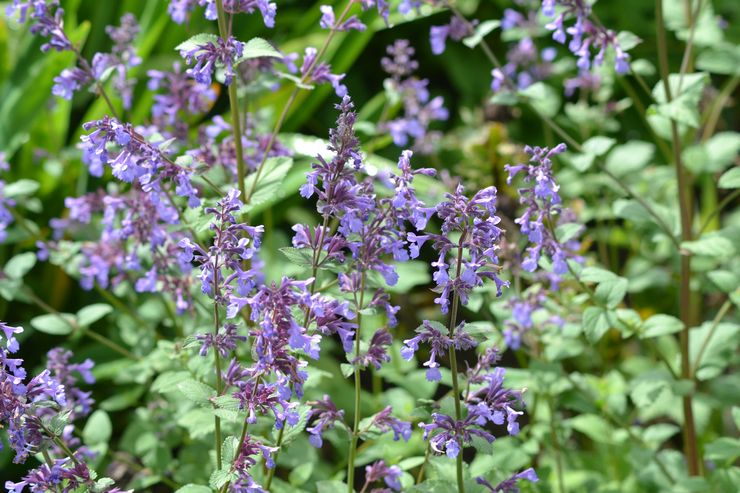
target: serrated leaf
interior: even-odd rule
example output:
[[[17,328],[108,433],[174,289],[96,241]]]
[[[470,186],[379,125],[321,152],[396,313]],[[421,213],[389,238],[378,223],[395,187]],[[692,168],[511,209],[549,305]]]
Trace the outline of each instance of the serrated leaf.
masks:
[[[292,158],[283,156],[268,158],[264,165],[263,169],[258,178],[256,172],[246,177],[245,182],[245,189],[248,191],[252,189],[257,178],[257,184],[247,207],[252,208],[259,205],[267,203],[275,203],[283,197],[281,186],[283,181],[290,170],[293,164]]]
[[[627,279],[618,276],[617,278],[605,281],[599,284],[595,291],[595,296],[609,308],[616,308],[625,296],[628,285]]]
[[[586,335],[591,342],[598,342],[609,329],[609,323],[604,310],[599,307],[589,307],[584,311],[583,320],[583,328]]]
[[[525,89],[518,92],[520,96],[527,98],[528,102],[539,112],[549,117],[554,117],[557,113],[560,107],[561,101],[560,94],[551,87],[541,82],[536,82]]]
[[[684,242],[680,243],[682,248],[696,255],[721,259],[730,258],[735,252],[735,248],[731,240],[716,233],[709,233],[694,241]]]
[[[332,480],[324,480],[316,482],[317,493],[347,493],[348,487],[346,483],[340,481]]]
[[[592,282],[599,283],[612,280],[618,277],[617,275],[610,271],[602,268],[596,267],[586,267],[580,272],[579,278],[584,282]]]
[[[272,46],[269,42],[261,38],[257,37],[251,39],[245,43],[242,56],[237,59],[234,64],[235,66],[247,59],[251,59],[263,57],[279,58],[283,58],[282,54]]]
[[[302,266],[311,266],[313,262],[313,253],[311,249],[307,248],[284,247],[279,249],[282,254],[292,263]]]
[[[314,466],[314,462],[308,462],[301,464],[291,470],[288,479],[291,485],[296,486],[300,486],[306,483],[311,476],[313,472]]]
[[[112,306],[104,303],[98,303],[96,304],[88,305],[77,312],[77,320],[79,325],[84,326],[88,326],[98,321],[113,311]]]
[[[740,287],[740,279],[736,274],[731,271],[725,270],[715,270],[707,273],[707,276],[713,284],[715,284],[722,292],[729,293]]]
[[[177,385],[182,382],[190,378],[190,373],[186,371],[168,371],[157,376],[157,377],[150,387],[151,391],[163,393],[170,392],[177,390]]]
[[[581,224],[573,222],[574,223],[569,223],[561,224],[557,226],[556,231],[557,241],[562,244],[567,242],[577,237],[581,232],[585,228]]]
[[[213,493],[210,487],[190,483],[176,490],[176,493]]]
[[[650,161],[653,158],[655,150],[655,144],[648,142],[634,140],[614,148],[608,154],[605,165],[607,169],[618,176],[622,176],[643,169]]]
[[[214,471],[211,475],[209,480],[209,484],[213,489],[218,490],[222,487],[228,482],[233,480],[237,478],[236,472],[229,469],[220,469]]]
[[[41,332],[54,335],[66,335],[70,334],[74,331],[75,323],[75,317],[71,314],[61,313],[63,314],[47,314],[35,317],[30,322],[32,327]]]
[[[96,410],[91,414],[86,423],[82,433],[84,443],[90,445],[107,444],[110,439],[112,432],[112,423],[107,413],[103,410]]]
[[[605,443],[613,443],[613,429],[609,422],[600,416],[593,414],[583,414],[568,420],[568,424],[576,430],[584,434],[596,442]]]
[[[663,314],[656,314],[647,319],[643,325],[643,330],[641,334],[641,338],[648,338],[657,337],[674,333],[681,331],[684,326],[682,322],[674,316]]]
[[[211,398],[216,394],[215,389],[203,383],[193,379],[189,379],[179,383],[178,388],[186,397],[193,402],[200,404],[209,404]]]
[[[219,38],[217,35],[208,33],[200,33],[191,37],[187,40],[181,43],[175,47],[176,51],[185,52],[194,50],[200,46],[205,45],[210,42],[211,43],[217,44]]]
[[[722,437],[706,445],[704,457],[709,460],[732,462],[740,456],[740,439],[729,437]]]
[[[31,252],[26,252],[14,256],[6,263],[3,270],[6,276],[12,279],[21,279],[33,268],[36,263],[36,255]]]
[[[718,184],[719,188],[729,189],[733,189],[740,188],[740,167],[735,167],[725,172],[720,178]]]
[[[597,156],[601,156],[605,154],[615,145],[616,141],[615,139],[608,137],[600,136],[596,136],[589,139],[583,143],[583,148],[584,152]]]

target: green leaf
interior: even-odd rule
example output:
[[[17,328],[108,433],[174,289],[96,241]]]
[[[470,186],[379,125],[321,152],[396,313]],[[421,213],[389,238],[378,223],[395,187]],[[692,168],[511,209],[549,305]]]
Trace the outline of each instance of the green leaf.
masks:
[[[706,445],[704,457],[709,460],[732,462],[740,456],[740,439],[729,437],[722,437]]]
[[[5,265],[4,270],[5,275],[12,279],[21,279],[33,268],[36,263],[36,255],[31,252],[25,252],[12,257]]]
[[[317,493],[347,493],[348,487],[346,483],[340,481],[332,480],[326,480],[322,481],[318,481],[316,484],[317,489]]]
[[[341,365],[340,363],[340,368],[342,375],[346,378],[348,378],[354,374],[355,368],[353,365],[346,363],[342,363]]]
[[[687,242],[681,242],[681,248],[695,255],[720,259],[731,258],[735,252],[735,248],[732,241],[727,238],[716,233],[703,234],[698,240]]]
[[[718,184],[719,188],[732,189],[740,188],[740,167],[735,167],[725,172],[720,178]]]
[[[96,410],[91,414],[86,423],[82,433],[84,443],[90,445],[107,444],[110,439],[112,432],[112,423],[107,413],[103,410]]]
[[[313,262],[313,253],[311,249],[305,248],[284,247],[279,249],[282,254],[292,263],[302,266],[311,266]]]
[[[551,87],[541,82],[537,82],[525,89],[518,92],[519,95],[525,97],[532,106],[539,112],[549,117],[554,117],[558,112],[561,103],[560,94]]]
[[[729,293],[735,290],[740,284],[740,279],[736,274],[731,271],[725,270],[715,270],[707,273],[707,276],[713,284],[717,286],[720,290],[726,293]]]
[[[613,428],[605,419],[600,416],[593,414],[583,414],[568,420],[568,424],[576,430],[586,435],[594,441],[602,443],[613,443]]]
[[[630,396],[634,403],[639,408],[645,408],[650,406],[658,400],[665,393],[670,391],[670,386],[666,381],[660,380],[638,380],[631,385],[633,385]]]
[[[39,189],[39,183],[33,180],[27,179],[20,179],[5,186],[4,193],[5,197],[13,199],[32,195]]]
[[[75,317],[71,314],[62,313],[60,314],[47,314],[35,317],[30,322],[32,327],[41,332],[54,335],[67,335],[73,332],[75,324]]]
[[[218,469],[213,472],[210,477],[209,482],[212,489],[218,490],[226,484],[227,482],[232,481],[237,478],[237,472],[230,469]]]
[[[596,298],[606,305],[609,308],[613,308],[617,307],[624,297],[626,293],[628,285],[627,279],[618,276],[617,278],[605,281],[599,284],[595,291]]]
[[[291,470],[288,478],[291,485],[296,486],[300,486],[306,483],[311,476],[313,472],[314,466],[314,462],[308,462],[301,464]]]
[[[210,42],[216,44],[217,44],[219,37],[218,35],[207,33],[200,33],[191,37],[187,40],[181,43],[175,47],[175,51],[190,51],[195,49]]]
[[[562,244],[567,242],[577,237],[583,230],[583,225],[574,222],[572,223],[567,223],[561,224],[557,226],[556,231],[557,241]]]
[[[643,331],[640,338],[648,338],[657,337],[674,333],[681,331],[685,325],[680,320],[673,316],[664,314],[656,314],[647,319],[643,325]]]
[[[633,33],[629,31],[620,31],[617,36],[617,40],[621,49],[625,51],[628,51],[635,47],[643,41],[640,37]]]
[[[657,83],[653,91],[653,96],[658,104],[652,105],[648,110],[649,114],[662,116],[696,129],[700,123],[699,104],[704,88],[708,81],[708,73],[695,73],[693,74],[669,74],[669,86],[671,91],[672,101],[668,101],[662,81]]]
[[[601,307],[589,307],[584,311],[583,320],[583,328],[586,335],[591,342],[598,342],[608,330],[610,325],[607,318],[606,313]]]
[[[618,176],[622,176],[643,169],[650,161],[653,157],[655,150],[655,146],[653,143],[635,140],[622,145],[618,146],[611,150],[606,160],[606,168],[610,171]]]
[[[213,493],[210,487],[190,483],[176,490],[176,493]]]
[[[276,203],[284,196],[283,191],[281,186],[283,181],[293,165],[293,159],[289,157],[281,156],[268,158],[264,165],[263,169],[258,178],[256,187],[247,207],[251,209],[256,206],[268,203]],[[248,194],[252,188],[256,178],[256,171],[245,178],[245,188]]]
[[[613,280],[619,276],[610,271],[602,268],[596,267],[586,267],[580,272],[579,278],[584,282],[590,282],[599,283]]]
[[[726,75],[740,75],[740,45],[728,43],[712,46],[700,52],[696,60],[696,66],[699,70]]]
[[[245,44],[242,57],[238,59],[237,63],[247,59],[259,58],[262,57],[283,58],[283,55],[268,42],[262,38],[256,37],[251,39]]]
[[[596,136],[589,139],[583,143],[583,148],[584,152],[591,154],[595,156],[601,156],[605,154],[615,145],[616,141],[615,139],[608,137],[600,136]]]
[[[481,23],[476,26],[474,34],[470,36],[463,39],[463,43],[470,48],[474,48],[489,34],[499,27],[502,23],[498,20],[489,20]]]
[[[227,436],[222,445],[222,461],[227,464],[232,463],[236,457],[239,440],[236,436]]]
[[[209,404],[212,397],[216,394],[215,389],[201,382],[192,379],[188,379],[179,383],[177,388],[191,401],[200,404]]]
[[[190,373],[186,371],[168,371],[158,375],[152,384],[150,390],[153,392],[165,393],[177,390],[177,385],[182,382],[190,378]]]
[[[77,312],[77,316],[78,324],[82,326],[88,326],[98,321],[113,311],[112,306],[104,303],[98,303],[96,304],[88,305]]]

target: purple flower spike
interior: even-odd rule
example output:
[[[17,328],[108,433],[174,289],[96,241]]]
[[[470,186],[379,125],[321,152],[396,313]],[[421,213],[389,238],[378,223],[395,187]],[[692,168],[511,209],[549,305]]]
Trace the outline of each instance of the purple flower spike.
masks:
[[[188,70],[188,74],[192,75],[198,83],[209,85],[211,84],[214,72],[217,64],[225,68],[225,77],[224,84],[230,85],[235,75],[234,68],[234,64],[238,58],[242,56],[244,47],[244,43],[237,41],[234,37],[229,37],[226,41],[221,38],[217,39],[216,43],[209,41],[203,44],[199,44],[193,48],[182,50],[181,54],[189,65],[194,64],[192,68]]]

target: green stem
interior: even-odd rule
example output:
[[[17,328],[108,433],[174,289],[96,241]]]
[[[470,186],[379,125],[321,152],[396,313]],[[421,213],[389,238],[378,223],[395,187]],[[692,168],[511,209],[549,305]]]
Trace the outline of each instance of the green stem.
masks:
[[[713,320],[708,333],[701,346],[694,360],[692,374],[693,378],[696,378],[696,373],[698,370],[704,353],[714,335],[719,324],[732,306],[732,302],[728,299],[721,307]]]
[[[347,469],[348,487],[348,493],[352,493],[355,473],[355,464],[359,434],[359,427],[361,415],[361,372],[359,367],[354,367],[354,414],[353,429]],[[361,278],[359,298],[359,302],[357,305],[357,331],[355,335],[355,357],[359,356],[360,352],[360,348],[362,317],[361,311],[364,307],[364,297],[366,278],[366,274],[363,270]]]
[[[22,291],[34,304],[46,312],[55,316],[71,327],[74,331],[78,331],[81,327],[75,322],[63,316],[59,311],[52,307],[42,300],[32,291],[28,287],[24,287]],[[141,358],[113,341],[102,335],[95,332],[88,328],[82,334],[102,344],[127,358],[137,361],[141,360]]]
[[[693,319],[691,307],[691,256],[682,254],[679,250],[680,260],[680,287],[679,294],[680,316],[684,326],[680,334],[681,364],[681,376],[688,381],[691,377],[689,338],[689,330],[693,323]],[[681,141],[676,121],[671,119],[671,133],[675,167],[678,185],[678,194],[681,223],[681,241],[692,241],[692,210],[690,193],[691,185],[682,162],[681,149]],[[698,448],[693,412],[692,395],[683,396],[684,423],[683,428],[684,451],[688,464],[688,471],[691,476],[701,475],[701,465]],[[656,0],[655,5],[658,50],[660,71],[667,102],[671,102],[673,98],[669,81],[668,59],[666,34],[663,16],[663,7],[662,0]]]
[[[329,215],[324,213],[323,222],[320,230],[317,247],[312,256],[312,276],[314,280],[311,285],[310,292],[312,296],[318,290],[317,285],[317,280],[318,268],[326,232],[328,228],[329,220]],[[265,482],[265,490],[269,491],[277,467],[277,461],[283,441],[286,424],[280,429],[276,442],[276,449],[273,459],[276,466],[268,470]],[[307,327],[310,314],[309,308],[305,308],[303,326]]]
[[[449,348],[450,366],[452,377],[452,387],[455,411],[455,417],[458,422],[462,420],[462,408],[460,400],[460,390],[458,378],[458,369],[456,351],[454,344]],[[450,339],[453,339],[456,325],[459,306],[459,295],[456,289],[453,294],[449,325],[448,330]],[[463,446],[460,442],[460,449],[456,459],[456,473],[458,493],[465,493],[463,467]],[[456,264],[456,280],[460,277],[462,266],[463,247],[466,235],[464,231],[459,240]]]
[[[559,439],[557,433],[555,418],[555,407],[552,395],[548,394],[547,399],[550,412],[550,430],[556,462],[556,470],[559,493],[567,493],[564,484],[564,476],[563,469],[562,454]]]
[[[217,338],[220,326],[218,306],[217,300],[220,296],[218,286],[218,273],[219,269],[218,260],[218,255],[216,255],[213,267],[213,278],[214,300],[213,307],[214,329],[214,338]],[[215,446],[217,465],[217,469],[221,469],[222,465],[221,447],[222,442],[220,417],[214,414],[215,434]],[[216,388],[218,397],[222,394],[222,381],[220,357],[218,348],[213,345],[216,375]]]
[[[263,153],[263,157],[254,174],[255,178],[250,187],[250,189],[244,197],[244,203],[248,205],[256,189],[257,184],[270,152],[274,145],[278,135],[286,119],[290,109],[295,101],[301,88],[310,82],[313,71],[320,61],[337,32],[337,27],[343,23],[348,14],[351,7],[357,0],[349,0],[346,6],[342,12],[337,18],[335,23],[332,27],[323,44],[319,50],[313,62],[308,68],[292,92],[282,110],[280,115],[270,136],[266,147]]]
[[[237,164],[237,172],[238,188],[242,198],[246,198],[245,181],[245,172],[246,168],[243,151],[240,112],[238,103],[237,86],[237,78],[235,77],[228,86],[228,94],[231,113],[232,129],[234,140]],[[219,33],[221,38],[225,41],[230,35],[229,30],[227,25],[226,16],[223,5],[223,0],[216,0]]]

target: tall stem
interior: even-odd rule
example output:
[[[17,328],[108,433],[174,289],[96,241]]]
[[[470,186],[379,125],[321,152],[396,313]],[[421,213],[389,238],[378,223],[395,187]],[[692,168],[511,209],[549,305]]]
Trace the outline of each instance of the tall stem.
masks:
[[[687,380],[691,379],[691,372],[689,346],[689,330],[693,323],[691,304],[691,257],[680,253],[680,287],[679,294],[680,316],[684,326],[680,334],[681,364],[681,378]],[[681,241],[692,241],[692,210],[690,192],[691,185],[682,162],[681,141],[677,123],[671,119],[671,133],[675,167],[678,185],[678,194],[681,223]],[[693,412],[692,395],[683,396],[683,403],[684,421],[683,430],[684,452],[687,458],[689,474],[693,476],[701,474],[699,457]],[[660,71],[667,103],[673,100],[669,80],[668,59],[662,0],[656,0],[655,7],[657,38]]]
[[[361,415],[360,405],[361,403],[361,373],[359,367],[355,367],[354,372],[354,414],[353,429],[347,469],[348,485],[348,493],[353,493],[353,489],[355,470],[355,462],[357,450],[357,445],[359,437],[359,427]],[[355,335],[355,357],[359,356],[360,350],[362,315],[361,311],[364,307],[364,297],[366,278],[365,271],[362,272],[359,299],[357,306],[357,331]]]
[[[323,219],[323,223],[320,230],[317,245],[312,256],[312,277],[314,281],[311,285],[310,292],[313,297],[317,289],[317,276],[319,263],[327,229],[329,224],[329,214],[324,214]],[[286,425],[284,423],[279,432],[275,445],[277,449],[273,457],[273,461],[277,464],[277,460],[283,442]],[[268,470],[265,482],[265,490],[269,491],[277,467],[273,467]],[[304,314],[304,319],[303,326],[307,327],[310,314],[310,309],[306,308]]]
[[[456,350],[453,343],[449,350],[450,363],[450,367],[452,375],[452,386],[454,401],[455,413],[455,417],[458,422],[462,420],[462,409],[460,399],[460,390],[458,378],[458,368],[456,354]],[[453,294],[449,325],[449,338],[453,338],[456,325],[459,306],[459,297],[458,293],[455,289]],[[463,464],[463,448],[462,445],[456,459],[456,472],[458,493],[464,493],[465,489],[464,485]],[[456,273],[455,278],[458,279],[461,273],[463,249],[463,246],[466,234],[463,232],[458,245],[458,253],[456,263]]]
[[[218,298],[220,297],[218,287],[218,255],[215,256],[213,270],[213,278],[214,300],[213,307],[214,329],[214,341],[217,337],[220,324],[218,306]],[[222,468],[221,446],[222,442],[220,416],[214,414],[215,436],[215,448],[217,464],[217,469]],[[218,347],[213,344],[216,375],[216,385],[217,395],[220,396],[222,392],[222,381],[220,355]]]
[[[243,200],[247,195],[244,184],[244,180],[246,167],[244,163],[244,150],[242,147],[242,135],[241,120],[239,117],[239,99],[236,93],[236,85],[237,77],[234,78],[229,85],[229,105],[231,108],[231,129],[234,135],[234,146],[236,150],[236,177],[239,187],[239,191]],[[224,10],[224,0],[216,0],[216,10],[218,13],[218,33],[224,41],[230,36],[228,27],[226,23],[226,13]]]
[[[248,204],[256,189],[256,186],[265,164],[274,145],[278,135],[287,117],[289,111],[296,99],[299,91],[301,87],[310,82],[313,72],[328,48],[337,31],[337,27],[343,23],[349,12],[351,7],[358,0],[349,0],[343,11],[339,15],[313,61],[294,89],[282,110],[280,115],[270,136],[261,161],[254,174],[255,178],[248,192],[244,197],[244,203]]]

